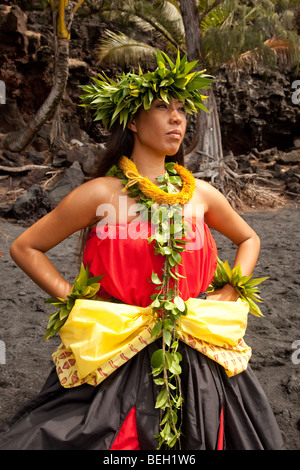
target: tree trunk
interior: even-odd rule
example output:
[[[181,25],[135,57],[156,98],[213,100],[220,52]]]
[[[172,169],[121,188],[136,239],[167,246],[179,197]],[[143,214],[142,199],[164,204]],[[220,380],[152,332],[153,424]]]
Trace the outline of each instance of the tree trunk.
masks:
[[[185,157],[185,161],[188,168],[192,169],[197,177],[210,179],[213,184],[217,182],[214,180],[222,180],[223,168],[223,157],[222,142],[218,111],[213,91],[212,89],[208,90],[203,90],[203,94],[209,97],[206,106],[210,112],[208,113],[201,110],[196,119],[196,128],[194,136],[189,148],[188,153]]]
[[[31,120],[20,130],[7,135],[3,143],[4,147],[12,151],[16,151],[17,152],[23,150],[31,142],[47,120],[52,117],[63,94],[67,83],[68,77],[69,41],[68,39],[58,39],[57,43],[58,49],[56,72],[52,89],[48,97]]]
[[[199,20],[199,16],[195,0],[180,0],[179,3],[185,31],[185,38],[187,53],[188,58],[190,61],[199,60],[200,64],[204,64],[204,57],[202,49],[202,44],[201,40],[202,36]]]
[[[195,173],[200,177],[206,177],[214,183],[217,178],[219,181],[219,186],[222,186],[223,160],[222,142],[218,112],[214,95],[213,88],[209,90],[203,90],[202,94],[208,96],[206,106],[210,112],[208,113],[201,111],[197,116],[196,130],[194,138],[188,154],[185,158],[187,167],[192,168]],[[205,59],[202,47],[202,34],[199,21],[199,15],[195,0],[180,0],[180,8],[183,20],[185,31],[187,54],[189,60],[198,60],[201,68],[205,68]]]

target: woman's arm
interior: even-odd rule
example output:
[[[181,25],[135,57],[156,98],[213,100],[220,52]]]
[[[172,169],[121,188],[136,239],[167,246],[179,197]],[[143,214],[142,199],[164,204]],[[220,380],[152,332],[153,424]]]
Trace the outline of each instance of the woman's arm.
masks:
[[[49,250],[77,231],[91,225],[96,217],[96,210],[101,201],[104,196],[105,187],[99,183],[100,179],[96,179],[82,185],[74,190],[58,204],[58,206],[51,212],[38,221],[24,232],[15,240],[10,249],[11,256],[18,266],[40,287],[51,296],[65,298],[70,292],[72,287],[59,273],[45,254]]]
[[[209,227],[216,230],[224,235],[232,241],[237,247],[236,258],[235,256],[234,266],[240,265],[243,275],[247,276],[251,275],[256,264],[260,248],[260,242],[259,238],[252,228],[234,211],[224,196],[217,190],[207,183],[201,182],[198,186],[205,203],[205,220]],[[215,300],[235,300],[239,297],[236,291],[231,285],[225,285],[223,288],[208,295]]]

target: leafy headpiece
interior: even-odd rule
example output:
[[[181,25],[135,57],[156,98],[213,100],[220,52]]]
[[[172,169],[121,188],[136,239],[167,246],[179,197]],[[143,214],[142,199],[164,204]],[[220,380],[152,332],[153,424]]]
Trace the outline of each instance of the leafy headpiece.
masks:
[[[199,61],[188,62],[185,54],[181,59],[179,52],[175,63],[162,51],[157,50],[157,62],[158,66],[155,71],[144,74],[139,66],[139,75],[132,72],[118,76],[116,82],[103,74],[98,74],[98,79],[92,77],[94,84],[80,87],[87,93],[80,97],[84,103],[80,105],[95,110],[95,120],[101,120],[106,128],[110,128],[118,119],[125,129],[127,123],[140,108],[149,109],[153,100],[157,98],[168,103],[173,98],[183,102],[187,113],[191,114],[196,113],[201,109],[208,112],[203,103],[206,97],[201,94],[199,90],[208,88],[213,80],[211,76],[205,74],[205,70],[191,72]]]

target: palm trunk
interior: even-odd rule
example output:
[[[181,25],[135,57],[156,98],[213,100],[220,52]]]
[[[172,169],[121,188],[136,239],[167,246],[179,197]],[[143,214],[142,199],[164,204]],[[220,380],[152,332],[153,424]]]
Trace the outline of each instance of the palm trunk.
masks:
[[[201,111],[197,117],[196,133],[188,154],[185,158],[188,167],[192,167],[194,172],[200,177],[206,177],[212,180],[213,183],[215,179],[220,180],[218,184],[222,185],[222,176],[223,158],[222,143],[218,111],[213,91],[213,89],[208,90],[203,90],[203,94],[209,97],[206,106],[211,113]],[[180,0],[180,7],[185,30],[187,54],[189,60],[198,60],[201,68],[205,67],[205,59],[202,48],[202,34],[200,26],[199,17],[195,0]]]
[[[214,183],[216,178],[217,180],[222,179],[223,157],[222,142],[218,111],[214,95],[212,88],[211,90],[203,90],[203,94],[208,96],[207,106],[210,112],[208,113],[202,111],[197,115],[196,128],[194,138],[190,146],[190,149],[185,157],[186,166],[193,169],[195,176],[202,178],[208,178]]]
[[[200,64],[203,63],[203,52],[201,46],[202,45],[201,40],[202,35],[200,27],[199,18],[197,7],[195,0],[179,0],[181,13],[185,31],[185,39],[187,51],[188,58],[190,61],[199,60]]]
[[[49,95],[32,119],[25,125],[25,127],[13,133],[7,135],[3,143],[4,147],[12,151],[20,151],[30,144],[38,132],[42,127],[46,121],[52,117],[55,111],[57,106],[61,99],[67,84],[68,77],[69,43],[69,39],[57,39],[57,61],[55,69],[55,73],[53,86]]]

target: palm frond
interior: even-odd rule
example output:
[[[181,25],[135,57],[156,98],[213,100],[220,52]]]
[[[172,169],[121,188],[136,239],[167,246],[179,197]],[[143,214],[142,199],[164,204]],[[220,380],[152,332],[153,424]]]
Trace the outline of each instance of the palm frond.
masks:
[[[227,26],[231,23],[234,16],[235,9],[235,5],[234,0],[227,0],[221,4],[211,10],[201,18],[201,29],[204,35],[205,35],[206,30],[212,27],[216,27],[220,29]],[[204,14],[205,10],[204,4],[208,3],[202,1],[202,5],[199,6],[199,11]]]
[[[139,62],[151,59],[156,57],[156,48],[146,44],[146,43],[135,40],[122,33],[115,33],[109,30],[106,30],[97,48],[96,53],[99,61],[112,62],[117,63],[120,65],[135,64]]]
[[[164,18],[168,19],[168,21],[172,22],[177,31],[180,35],[184,35],[185,33],[184,26],[181,13],[177,3],[176,1],[166,0],[168,1],[163,1],[161,7],[161,11]]]
[[[183,54],[185,52],[183,48],[185,32],[181,14],[172,2],[164,0],[159,0],[153,5],[149,5],[148,2],[135,2],[134,13],[135,11],[135,16],[144,22],[150,24],[155,32],[158,38],[166,41],[177,49],[178,47]]]
[[[252,67],[263,61],[265,64],[268,62],[267,57],[269,58],[269,65],[275,65],[281,67],[289,67],[299,63],[300,53],[300,46],[295,44],[287,39],[273,37],[265,41],[262,47],[246,52],[240,55],[235,62],[236,67]]]

